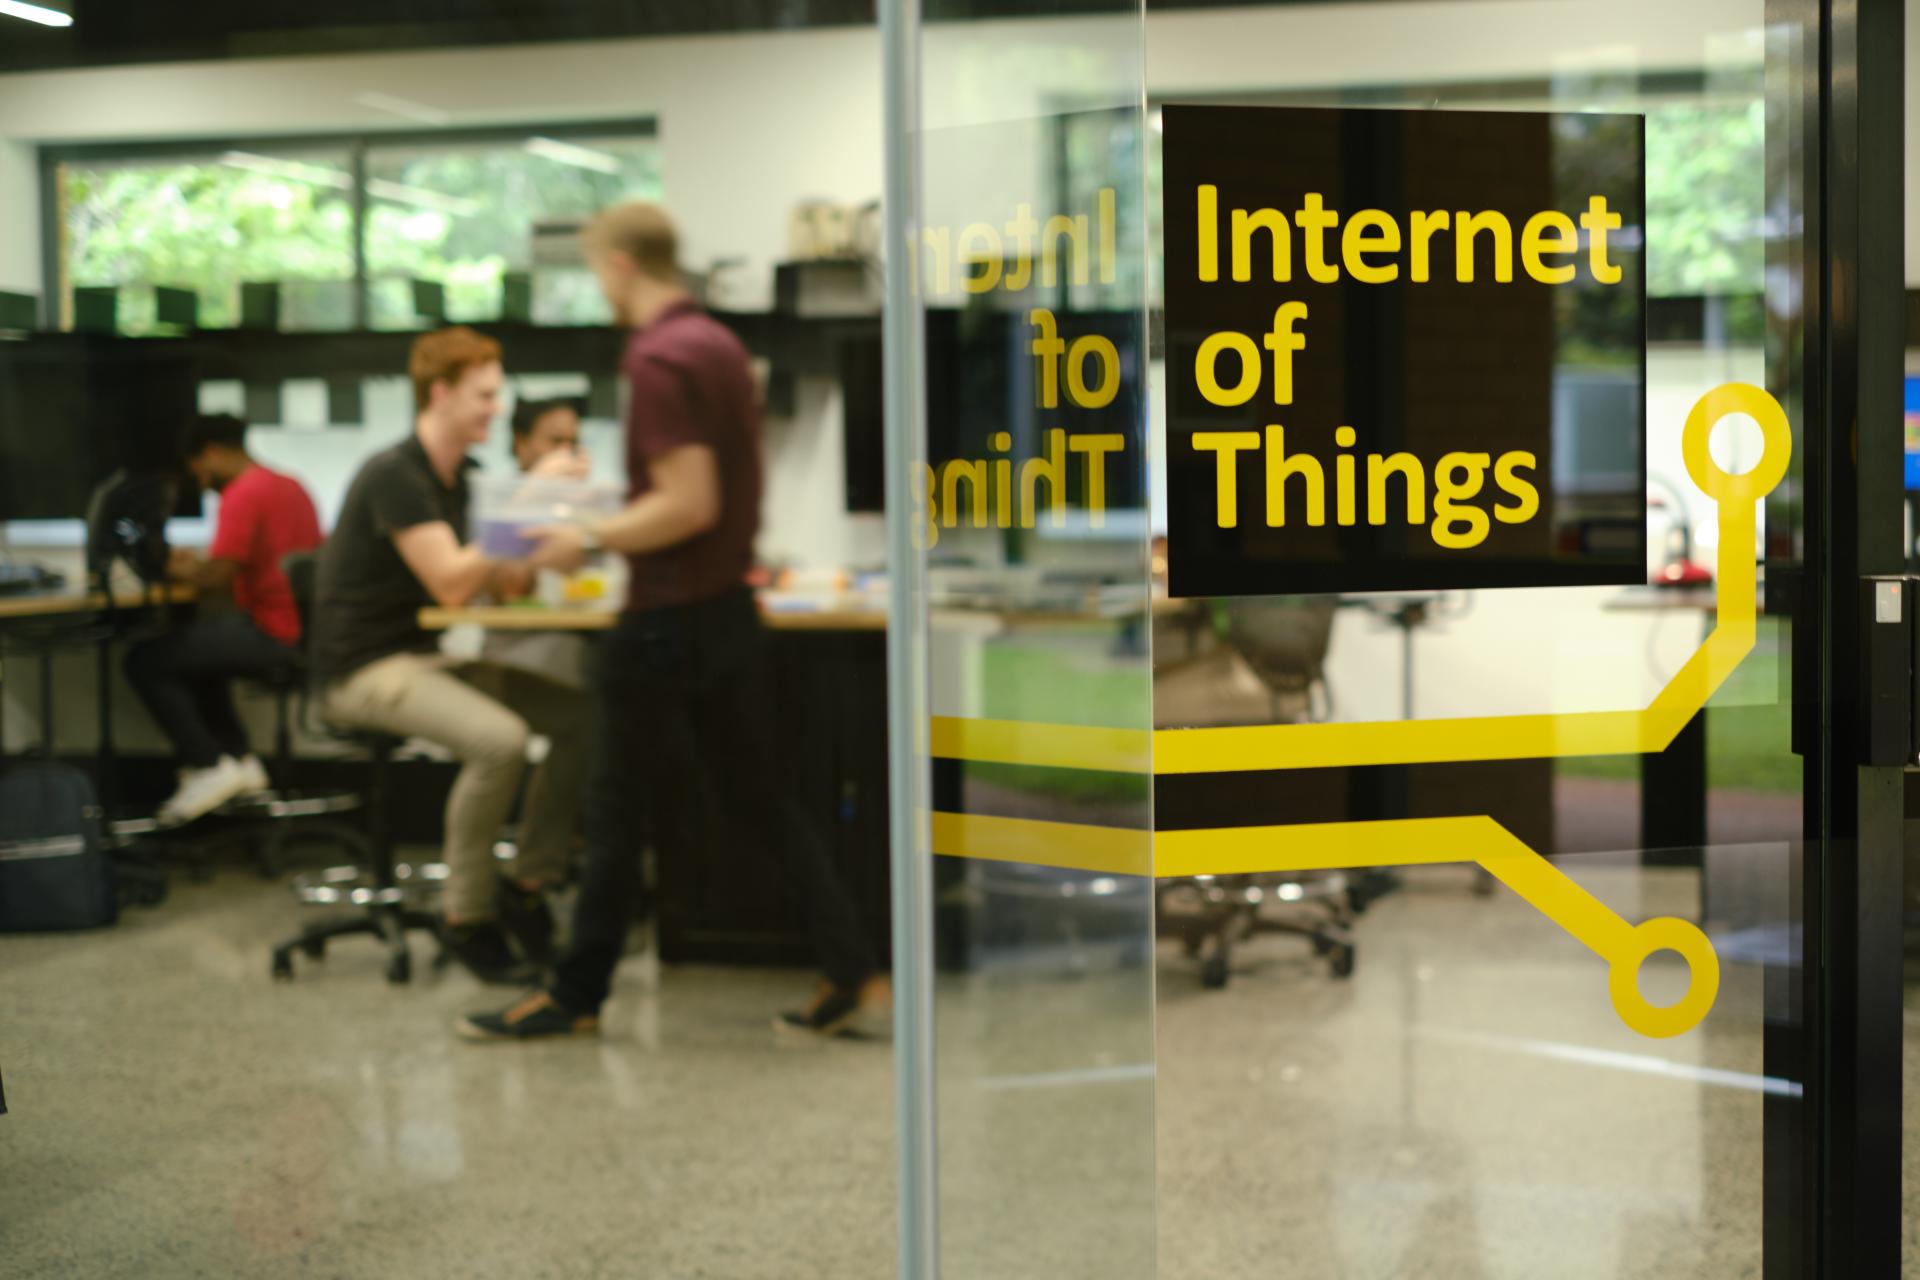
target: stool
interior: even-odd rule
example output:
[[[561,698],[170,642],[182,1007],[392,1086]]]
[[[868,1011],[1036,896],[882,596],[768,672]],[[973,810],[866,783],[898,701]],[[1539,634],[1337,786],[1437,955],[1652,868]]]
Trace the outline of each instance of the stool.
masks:
[[[363,807],[363,796],[352,790],[306,791],[289,788],[294,766],[292,731],[294,698],[307,698],[309,679],[304,664],[290,664],[248,682],[275,698],[276,720],[272,767],[273,788],[265,792],[236,798],[218,811],[219,816],[252,825],[249,835],[258,838],[251,851],[262,878],[276,878],[285,865],[285,849],[297,843],[333,843],[358,851],[365,845],[364,838],[350,828],[330,820]],[[309,717],[303,701],[302,719]]]
[[[340,866],[294,877],[293,890],[301,901],[315,905],[349,905],[358,909],[355,913],[310,924],[272,950],[271,974],[277,979],[289,980],[294,976],[293,953],[301,950],[313,959],[323,959],[329,940],[352,935],[368,935],[383,939],[389,951],[387,981],[399,984],[411,979],[411,957],[406,937],[408,930],[423,930],[441,938],[441,921],[437,911],[423,909],[437,892],[446,870],[440,863],[418,867],[394,862],[389,820],[389,791],[392,761],[405,739],[389,734],[329,727],[328,733],[367,752],[370,776],[364,797],[366,834],[340,829],[361,855],[354,866]],[[444,945],[434,958],[436,968],[447,961]]]

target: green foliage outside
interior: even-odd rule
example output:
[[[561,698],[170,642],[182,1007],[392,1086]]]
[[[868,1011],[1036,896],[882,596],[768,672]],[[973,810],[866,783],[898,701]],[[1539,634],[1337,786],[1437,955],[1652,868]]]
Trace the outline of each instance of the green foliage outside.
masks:
[[[182,162],[140,167],[65,165],[61,190],[64,204],[68,280],[74,286],[172,285],[198,292],[201,323],[207,327],[231,327],[239,321],[239,283],[260,280],[348,280],[352,274],[352,206],[346,192],[218,164]],[[121,328],[142,333],[153,325],[151,292],[136,288],[122,292]],[[340,315],[338,327],[348,327],[350,312]]]
[[[336,282],[333,286],[284,289],[281,311],[285,328],[340,329],[351,327],[354,223],[348,159],[265,159],[266,172],[214,158],[136,165],[63,165],[61,189],[68,284],[122,286],[121,329],[135,334],[152,328],[152,284],[194,289],[203,328],[233,327],[239,321],[239,287],[244,281]],[[529,268],[530,233],[536,220],[580,218],[622,198],[659,198],[661,191],[658,149],[649,138],[618,138],[581,144],[618,164],[611,174],[529,153],[509,143],[402,152],[374,147],[368,153],[369,202],[365,229],[372,324],[384,328],[413,327],[408,278],[438,281],[446,287],[449,319],[485,320],[498,316],[502,272]],[[544,271],[537,279],[536,316],[554,324],[604,321],[604,306],[585,271]]]
[[[1652,109],[1647,118],[1648,287],[1654,296],[1699,295],[1756,295],[1762,292],[1765,250],[1761,221],[1765,205],[1765,164],[1764,103],[1757,98],[1748,102],[1671,104]]]

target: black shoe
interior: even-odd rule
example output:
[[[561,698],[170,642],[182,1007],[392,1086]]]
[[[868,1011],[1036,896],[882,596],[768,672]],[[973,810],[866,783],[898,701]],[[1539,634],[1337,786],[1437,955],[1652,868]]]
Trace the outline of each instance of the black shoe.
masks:
[[[497,895],[497,903],[501,926],[529,962],[544,967],[553,962],[555,924],[544,890],[524,888],[505,877],[501,877]]]
[[[449,953],[485,984],[527,986],[538,979],[538,971],[535,966],[515,955],[501,926],[491,921],[447,926],[442,936]]]
[[[456,1031],[463,1037],[475,1041],[518,1040],[555,1036],[597,1034],[599,1025],[596,1014],[577,1014],[563,1008],[546,991],[537,991],[499,1013],[469,1014],[456,1024]]]
[[[855,988],[840,987],[823,980],[806,1009],[781,1013],[774,1024],[777,1030],[822,1037],[872,1038],[872,1031],[861,1022],[884,1016],[883,1008],[890,1003],[890,989],[883,978],[876,977]]]

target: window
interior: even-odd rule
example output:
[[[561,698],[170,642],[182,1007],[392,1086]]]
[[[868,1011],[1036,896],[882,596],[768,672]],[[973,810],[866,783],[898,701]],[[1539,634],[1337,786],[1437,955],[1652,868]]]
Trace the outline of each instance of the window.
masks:
[[[609,314],[582,262],[535,250],[536,239],[570,245],[565,229],[613,201],[661,196],[659,153],[650,123],[387,135],[278,143],[238,140],[164,147],[51,149],[47,153],[55,261],[50,263],[49,295],[61,301],[63,327],[72,323],[71,290],[94,285],[119,289],[119,329],[142,334],[155,329],[154,286],[178,286],[196,292],[201,327],[224,328],[239,324],[242,283],[278,282],[281,330],[421,327],[412,281],[441,285],[449,321],[486,321],[502,317],[507,273],[531,276],[531,319],[545,324],[603,324]]]
[[[397,285],[409,279],[437,280],[445,286],[448,319],[473,320],[497,316],[504,273],[534,268],[533,232],[541,224],[582,221],[604,206],[628,198],[659,198],[658,152],[651,138],[618,137],[563,140],[535,134],[519,141],[447,146],[371,146],[367,155],[367,256],[374,327],[395,327],[411,300]],[[544,324],[602,323],[610,315],[585,269],[559,267],[537,273],[533,316]]]
[[[119,328],[141,334],[154,328],[154,285],[194,289],[203,327],[230,327],[238,324],[241,283],[274,280],[309,286],[288,289],[287,328],[348,328],[352,323],[353,219],[349,153],[335,148],[276,152],[230,149],[145,159],[86,159],[59,164],[57,184],[61,210],[63,286],[53,293],[65,303],[71,287],[121,286]],[[313,284],[334,281],[331,293]]]

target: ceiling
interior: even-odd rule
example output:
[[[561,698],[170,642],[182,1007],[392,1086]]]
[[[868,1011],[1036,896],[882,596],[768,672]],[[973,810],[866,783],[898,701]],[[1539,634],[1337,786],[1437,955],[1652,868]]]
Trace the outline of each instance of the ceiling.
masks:
[[[174,61],[325,54],[873,24],[876,0],[313,0],[300,4],[260,3],[256,0],[68,0],[76,19],[70,28],[48,28],[0,17],[0,73]],[[928,20],[1112,13],[1126,0],[922,0]],[[1229,7],[1247,0],[1148,0],[1150,9]]]

